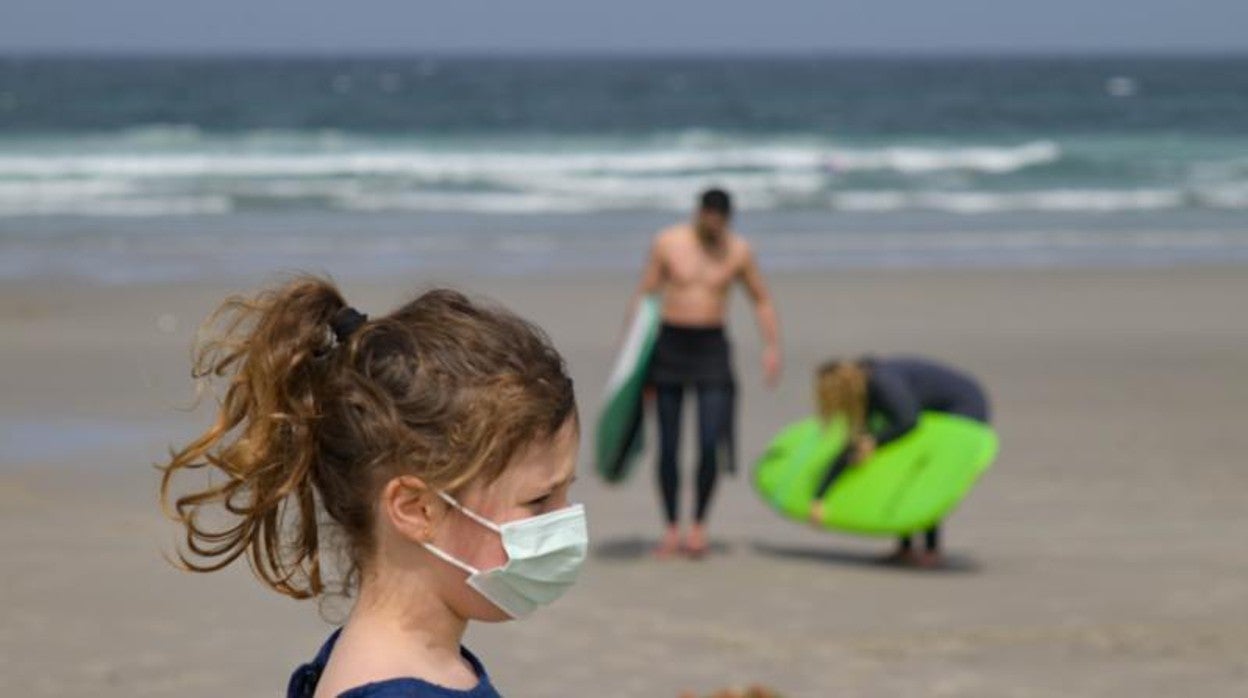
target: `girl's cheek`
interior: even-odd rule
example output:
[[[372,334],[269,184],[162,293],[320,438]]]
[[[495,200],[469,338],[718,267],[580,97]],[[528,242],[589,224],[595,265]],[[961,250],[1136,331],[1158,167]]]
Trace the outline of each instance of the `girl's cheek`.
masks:
[[[498,533],[472,522],[466,522],[456,527],[454,532],[457,537],[455,548],[460,551],[459,557],[477,569],[485,570],[500,566],[508,559],[500,537]]]
[[[507,562],[508,558],[500,537],[496,535],[490,535],[482,544],[479,549],[480,558],[475,566],[479,569],[485,570],[495,568],[501,566]]]
[[[566,508],[570,505],[570,499],[568,493],[566,491],[555,494],[539,514],[551,513]]]

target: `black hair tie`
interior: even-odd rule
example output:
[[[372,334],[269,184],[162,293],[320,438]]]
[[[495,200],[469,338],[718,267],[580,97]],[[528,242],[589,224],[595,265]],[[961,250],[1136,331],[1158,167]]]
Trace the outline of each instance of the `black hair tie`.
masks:
[[[332,317],[329,324],[335,338],[339,342],[344,342],[351,336],[368,320],[368,316],[349,306],[341,309]]]

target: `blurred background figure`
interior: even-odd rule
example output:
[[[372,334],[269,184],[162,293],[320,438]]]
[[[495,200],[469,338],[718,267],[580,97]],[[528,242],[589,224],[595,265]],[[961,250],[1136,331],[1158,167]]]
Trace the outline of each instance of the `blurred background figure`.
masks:
[[[860,464],[871,457],[877,449],[905,436],[915,429],[923,412],[928,411],[955,415],[986,424],[990,421],[988,398],[976,380],[963,372],[930,360],[905,357],[865,357],[859,360],[826,362],[816,372],[817,412],[823,420],[846,419],[850,442],[831,463],[819,483],[811,512],[811,519],[818,524],[825,519],[822,497],[846,468]],[[915,552],[909,533],[900,537],[897,549],[886,561],[931,568],[940,565],[940,530],[939,523],[922,532],[924,550]]]
[[[655,554],[664,559],[682,551],[699,558],[709,550],[705,524],[720,469],[735,469],[735,383],[730,346],[725,331],[730,290],[739,282],[749,295],[763,342],[762,369],[767,385],[775,387],[782,368],[777,314],[749,243],[729,227],[732,211],[729,193],[715,188],[702,193],[692,222],[671,227],[656,235],[631,305],[630,316],[644,296],[661,293],[661,326],[649,369],[649,381],[656,389],[659,432],[658,478],[667,528]],[[679,446],[684,388],[693,387],[697,391],[699,459],[693,517],[687,538],[681,538],[679,509],[680,491]]]

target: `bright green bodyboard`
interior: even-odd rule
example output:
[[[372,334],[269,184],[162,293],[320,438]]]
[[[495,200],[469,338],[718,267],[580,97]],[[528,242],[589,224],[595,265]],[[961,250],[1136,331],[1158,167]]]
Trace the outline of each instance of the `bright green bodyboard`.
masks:
[[[964,498],[995,457],[999,443],[994,431],[986,425],[963,417],[926,411],[911,432],[879,449],[870,459],[846,469],[823,497],[825,528],[865,534],[894,535],[924,530],[942,519]],[[782,429],[755,466],[754,484],[765,501],[784,516],[806,522],[821,478],[847,441],[847,430],[842,420],[826,425],[813,416]]]

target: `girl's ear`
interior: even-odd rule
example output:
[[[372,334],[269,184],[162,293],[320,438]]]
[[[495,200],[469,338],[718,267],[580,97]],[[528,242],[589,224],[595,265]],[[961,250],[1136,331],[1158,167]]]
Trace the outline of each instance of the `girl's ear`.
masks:
[[[405,475],[392,478],[383,487],[380,500],[383,515],[396,532],[415,543],[430,542],[437,524],[445,513],[447,505],[420,477]]]

